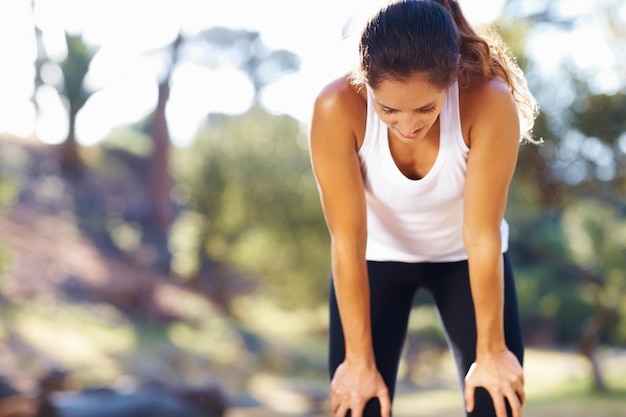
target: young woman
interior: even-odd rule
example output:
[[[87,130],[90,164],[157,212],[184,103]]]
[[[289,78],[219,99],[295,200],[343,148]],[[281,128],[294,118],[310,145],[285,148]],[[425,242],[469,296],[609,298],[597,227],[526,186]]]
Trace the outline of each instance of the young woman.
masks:
[[[329,366],[331,411],[335,417],[390,416],[396,378],[414,294],[421,288],[431,291],[457,366],[468,416],[520,416],[525,397],[522,365],[523,347],[513,277],[507,252],[508,226],[503,218],[509,184],[514,172],[520,139],[527,138],[538,109],[521,72],[502,44],[480,37],[465,19],[456,0],[408,0],[390,2],[368,21],[359,40],[360,64],[354,73],[340,78],[326,86],[316,99],[310,134],[311,158],[331,239],[332,276]]]

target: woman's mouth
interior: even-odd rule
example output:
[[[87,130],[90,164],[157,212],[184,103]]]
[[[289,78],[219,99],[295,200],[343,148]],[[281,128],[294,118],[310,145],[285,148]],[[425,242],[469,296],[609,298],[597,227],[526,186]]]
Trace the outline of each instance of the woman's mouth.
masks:
[[[420,128],[408,134],[406,134],[403,132],[399,130],[398,131],[399,134],[403,137],[407,139],[413,139],[417,138],[423,129],[424,128]]]

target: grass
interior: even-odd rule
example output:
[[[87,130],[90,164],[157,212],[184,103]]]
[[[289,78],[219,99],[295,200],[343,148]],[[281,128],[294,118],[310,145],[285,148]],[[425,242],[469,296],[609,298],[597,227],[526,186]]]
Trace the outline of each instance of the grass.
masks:
[[[523,410],[524,416],[541,417],[565,416],[570,417],[624,417],[626,408],[626,392],[622,391],[609,394],[591,394],[587,391],[571,392],[567,395],[559,395],[553,398],[548,396],[538,401],[529,399]],[[440,390],[418,393],[401,397],[394,403],[394,417],[407,417],[411,416],[430,417],[458,417],[463,415],[460,394],[453,390]]]
[[[557,416],[580,417],[624,417],[626,408],[626,391],[616,391],[605,394],[593,394],[588,390],[583,390],[578,392],[573,391],[566,395],[562,395],[551,398],[546,398],[540,401],[529,402],[525,411],[527,415],[535,417],[550,417]]]
[[[18,365],[36,374],[37,362],[31,359],[45,353],[44,361],[63,364],[86,382],[112,383],[123,374],[151,375],[155,372],[172,380],[201,381],[210,373],[233,392],[248,392],[263,405],[252,408],[233,408],[226,417],[251,417],[307,415],[308,400],[295,387],[301,382],[309,392],[325,395],[327,383],[324,365],[326,344],[318,330],[318,312],[287,316],[268,313],[262,303],[255,305],[254,316],[259,320],[246,323],[248,327],[261,334],[268,332],[267,321],[259,318],[269,316],[274,329],[271,359],[281,365],[269,372],[249,351],[245,355],[240,336],[212,311],[197,306],[189,314],[193,317],[187,322],[165,328],[133,325],[108,307],[101,305],[65,306],[52,302],[15,305],[10,309],[0,306],[0,344],[18,336],[31,352]],[[527,402],[523,415],[531,417],[624,417],[626,408],[626,350],[604,349],[598,352],[609,393],[594,393],[591,388],[591,369],[586,359],[574,352],[528,349],[525,361]],[[400,384],[394,406],[394,417],[457,417],[463,415],[461,392],[455,385],[454,369],[449,354],[437,359],[438,365],[427,369],[425,382],[439,381],[436,389],[426,389],[424,384]],[[429,362],[423,356],[418,362]]]
[[[604,393],[594,393],[591,387],[589,367],[585,359],[580,355],[572,352],[528,349],[525,364],[527,401],[522,415],[530,417],[553,417],[557,416],[578,417],[624,417],[626,408],[626,355],[616,350],[600,352],[604,364],[606,381],[611,391]],[[459,417],[464,415],[460,390],[453,386],[436,389],[416,389],[406,385],[401,385],[394,403],[394,417]],[[290,409],[288,393],[283,391],[283,396],[279,396],[281,389],[281,380],[263,380],[262,386],[266,388],[272,387],[264,407],[232,409],[227,417],[283,417],[299,415],[324,416],[329,415],[323,412],[306,414],[296,412],[300,398],[294,397]],[[439,372],[452,374],[454,370],[451,361],[443,359]],[[275,405],[277,396],[280,400],[280,407]],[[259,398],[264,399],[263,393],[259,393]]]
[[[557,416],[578,417],[624,417],[626,408],[626,359],[624,353],[612,352],[601,352],[605,365],[605,375],[609,391],[605,393],[594,393],[592,388],[589,365],[581,355],[569,352],[537,350],[529,349],[526,354],[525,367],[527,402],[524,408],[524,415],[535,417],[553,417]],[[463,415],[460,390],[451,388],[438,390],[410,392],[402,394],[396,399],[394,417],[420,416],[425,417],[457,417]]]

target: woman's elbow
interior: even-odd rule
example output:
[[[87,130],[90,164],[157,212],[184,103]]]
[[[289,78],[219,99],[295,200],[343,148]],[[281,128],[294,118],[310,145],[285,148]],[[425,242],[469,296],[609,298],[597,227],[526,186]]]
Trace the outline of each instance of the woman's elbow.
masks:
[[[465,226],[463,229],[463,242],[466,252],[485,251],[500,250],[502,245],[502,239],[500,229],[499,227],[491,227],[487,226],[479,227],[471,227]]]

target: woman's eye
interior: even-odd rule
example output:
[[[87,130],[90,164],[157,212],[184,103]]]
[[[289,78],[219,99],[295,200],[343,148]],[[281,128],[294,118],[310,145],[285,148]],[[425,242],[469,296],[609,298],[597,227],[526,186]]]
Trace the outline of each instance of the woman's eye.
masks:
[[[418,113],[425,114],[426,114],[434,112],[437,109],[433,106],[428,108],[414,110]],[[380,113],[386,115],[392,114],[396,112],[396,110],[387,108],[380,107],[379,110]]]

